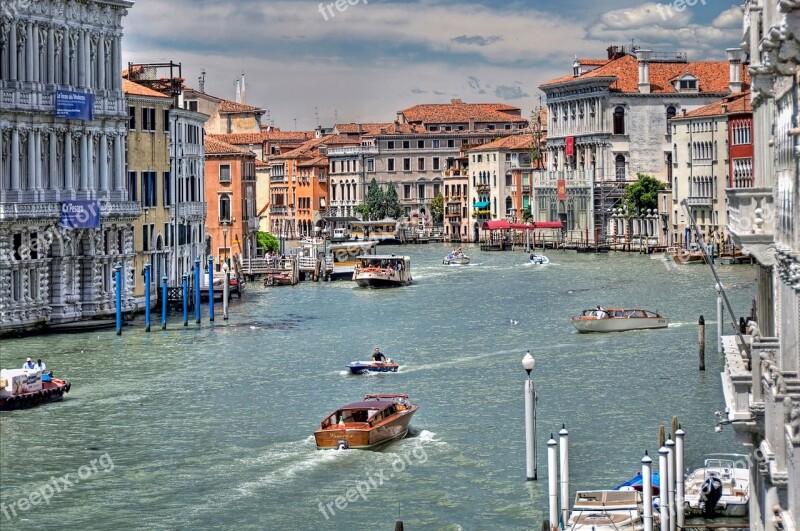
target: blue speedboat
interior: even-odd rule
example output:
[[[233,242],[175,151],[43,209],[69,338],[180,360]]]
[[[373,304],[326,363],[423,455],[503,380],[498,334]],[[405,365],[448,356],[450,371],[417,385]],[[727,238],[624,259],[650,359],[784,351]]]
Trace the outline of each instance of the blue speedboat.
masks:
[[[638,474],[629,480],[617,486],[614,490],[633,489],[641,492],[643,488],[643,478],[640,471]],[[654,496],[659,494],[660,477],[658,472],[652,472],[652,491]]]
[[[397,372],[399,365],[390,360],[385,361],[387,362],[363,361],[355,361],[347,366],[351,374],[359,375],[369,372]]]

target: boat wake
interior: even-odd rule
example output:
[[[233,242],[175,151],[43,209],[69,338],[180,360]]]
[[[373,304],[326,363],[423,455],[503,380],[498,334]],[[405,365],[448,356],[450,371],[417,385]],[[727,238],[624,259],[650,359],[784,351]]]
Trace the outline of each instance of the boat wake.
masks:
[[[437,369],[464,364],[466,362],[477,361],[488,358],[510,353],[512,351],[501,351],[497,352],[490,352],[474,356],[470,356],[455,358],[450,360],[437,363],[427,364],[404,370],[403,372],[406,373],[414,372],[424,370]]]

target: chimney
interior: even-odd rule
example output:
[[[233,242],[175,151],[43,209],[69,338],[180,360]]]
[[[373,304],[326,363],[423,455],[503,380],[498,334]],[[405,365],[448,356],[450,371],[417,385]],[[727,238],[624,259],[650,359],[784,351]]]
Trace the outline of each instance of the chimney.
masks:
[[[246,102],[246,87],[245,76],[244,71],[241,76],[241,93],[240,97],[241,101],[239,103],[245,104]]]
[[[728,48],[726,51],[730,67],[730,81],[729,86],[731,93],[739,93],[742,91],[741,72],[742,48]]]
[[[727,103],[723,103],[722,105],[721,103],[721,109],[723,114],[727,114],[728,112],[728,105]]]
[[[650,61],[652,54],[652,50],[637,50],[636,55],[638,62],[639,77],[638,86],[639,93],[648,94],[651,92],[650,77]]]
[[[457,99],[451,99],[451,104],[456,105],[463,104],[463,102],[461,99]]]
[[[473,131],[475,128],[475,120],[474,116],[470,116],[469,118],[468,125],[468,131]]]
[[[395,121],[394,124],[394,131],[395,133],[399,133],[400,131],[400,123],[399,121]]]
[[[238,77],[235,82],[236,89],[235,96],[235,102],[237,103],[241,103],[241,81]]]
[[[618,46],[612,46],[614,45],[607,47],[608,59],[612,60],[616,59],[620,57],[620,51]]]

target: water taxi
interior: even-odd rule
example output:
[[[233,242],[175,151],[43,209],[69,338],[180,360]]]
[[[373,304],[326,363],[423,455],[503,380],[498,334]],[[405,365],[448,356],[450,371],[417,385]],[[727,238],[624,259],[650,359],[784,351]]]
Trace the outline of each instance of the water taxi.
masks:
[[[356,266],[359,262],[358,257],[366,255],[374,254],[377,243],[373,241],[361,242],[350,241],[348,242],[331,244],[328,248],[328,251],[333,260],[332,270],[329,277],[333,280],[342,279],[351,280]]]
[[[695,470],[687,476],[685,483],[685,506],[688,514],[701,514],[708,519],[718,515],[734,517],[747,517],[749,504],[749,484],[750,478],[748,456],[736,454],[710,454],[704,461],[704,466]]]
[[[626,331],[631,330],[667,328],[669,322],[667,318],[657,312],[636,308],[599,308],[584,310],[580,316],[573,316],[570,321],[580,333]]]
[[[61,400],[64,394],[70,391],[71,384],[65,380],[52,377],[52,371],[47,373],[22,369],[12,370],[0,370],[0,411],[7,411],[35,406],[48,402]]]
[[[548,257],[534,253],[529,256],[530,263],[536,265],[546,265],[550,263],[550,261]]]
[[[314,433],[317,449],[370,449],[407,435],[412,416],[420,406],[410,403],[406,394],[369,394],[361,401],[346,404],[330,414],[322,421],[320,427]]]
[[[412,282],[410,257],[406,256],[386,255],[359,256],[353,275],[353,280],[361,287],[395,287],[408,285]]]
[[[378,221],[357,221],[351,222],[351,238],[364,241],[374,241],[380,244],[401,244],[399,235],[398,224],[396,220],[388,218]]]
[[[450,252],[443,260],[443,265],[468,265],[470,262],[470,257],[465,254],[460,249]]]
[[[643,497],[641,491],[632,490],[614,490],[580,491],[576,494],[576,498],[565,529],[572,531],[584,530],[589,531],[638,531],[643,529]]]

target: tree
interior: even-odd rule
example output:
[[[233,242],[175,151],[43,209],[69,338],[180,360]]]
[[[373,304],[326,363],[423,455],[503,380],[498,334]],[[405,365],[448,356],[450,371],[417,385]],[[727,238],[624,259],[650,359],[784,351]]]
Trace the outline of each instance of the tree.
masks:
[[[257,241],[259,249],[260,248],[265,252],[277,252],[280,245],[278,239],[273,235],[269,233],[265,232],[258,232]]]
[[[362,220],[368,220],[369,218],[369,210],[366,204],[359,204],[354,207],[354,211],[355,213],[360,215]]]
[[[658,210],[658,191],[665,189],[665,184],[657,179],[649,175],[637,173],[638,181],[627,188],[624,197],[624,201],[631,215],[640,214],[649,209]]]
[[[443,220],[444,212],[444,196],[440,193],[431,200],[430,206],[430,210],[432,219],[434,225],[441,225]]]
[[[398,221],[405,213],[404,209],[400,204],[399,197],[394,183],[390,182],[387,190],[385,194],[385,215]]]
[[[532,216],[531,206],[529,205],[523,209],[522,215],[522,219],[523,223],[527,223],[533,220],[533,214]]]
[[[385,194],[378,184],[375,178],[373,178],[368,187],[367,195],[365,201],[367,207],[369,220],[378,220],[382,219],[386,216],[385,207]]]

